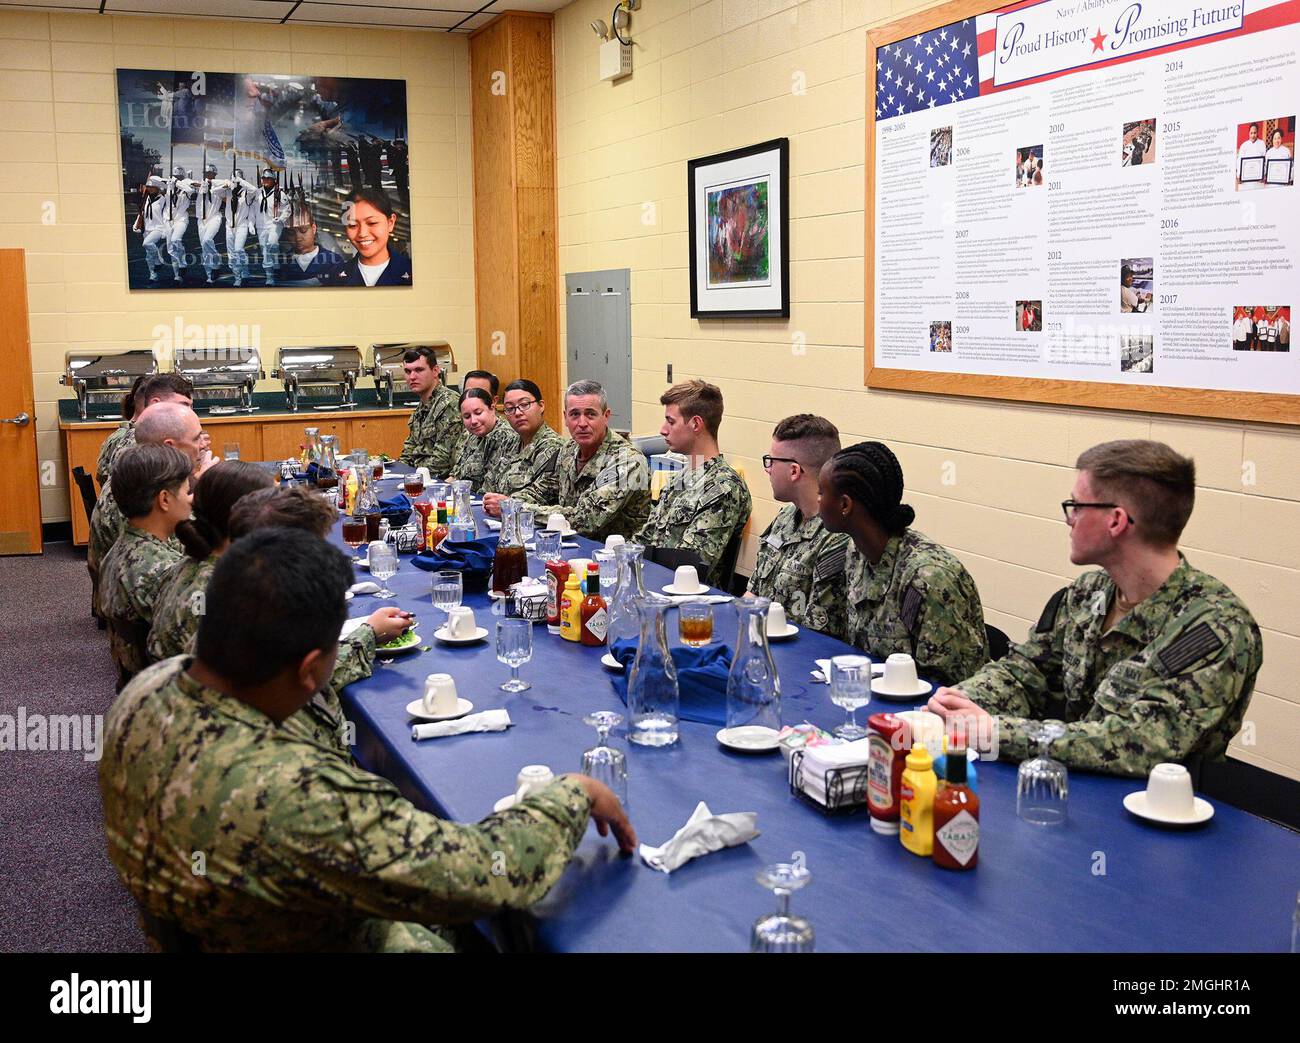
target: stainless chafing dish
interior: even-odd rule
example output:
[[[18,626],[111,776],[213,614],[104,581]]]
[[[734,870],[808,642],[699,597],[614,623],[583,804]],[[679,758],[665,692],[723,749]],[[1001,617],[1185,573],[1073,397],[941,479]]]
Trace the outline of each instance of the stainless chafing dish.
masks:
[[[320,409],[355,407],[353,395],[358,377],[365,371],[361,353],[355,346],[297,346],[278,348],[277,367],[270,375],[283,381],[286,398],[290,411],[297,411],[300,397],[329,400],[311,402],[312,407]]]
[[[77,399],[80,419],[87,419],[89,406],[92,401],[113,400],[119,403],[138,377],[152,375],[158,372],[158,361],[150,349],[133,349],[127,351],[111,353],[96,351],[68,351],[65,356],[65,372],[59,380],[62,384],[73,388]]]
[[[392,407],[395,392],[406,392],[410,389],[406,383],[403,367],[403,357],[406,351],[421,347],[428,347],[433,351],[443,372],[443,382],[447,383],[447,374],[455,368],[454,352],[449,343],[445,341],[412,342],[373,344],[371,348],[372,365],[364,372],[374,378],[376,390],[382,394],[386,393],[386,405]]]
[[[194,388],[194,402],[196,409],[208,406],[215,412],[254,412],[253,395],[257,380],[265,378],[257,348],[232,347],[183,349],[176,354],[175,371],[191,380]]]

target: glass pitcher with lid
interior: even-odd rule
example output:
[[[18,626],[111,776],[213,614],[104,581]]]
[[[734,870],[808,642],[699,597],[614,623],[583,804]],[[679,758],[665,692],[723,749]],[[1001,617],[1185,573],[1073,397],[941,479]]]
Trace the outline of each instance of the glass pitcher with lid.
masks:
[[[319,446],[318,470],[316,480],[316,485],[321,488],[335,488],[338,484],[338,438],[334,435],[321,435],[318,440]]]
[[[781,726],[781,706],[779,677],[771,655],[766,626],[769,598],[735,598],[733,602],[738,616],[738,635],[727,684],[726,728],[758,726],[779,732]]]

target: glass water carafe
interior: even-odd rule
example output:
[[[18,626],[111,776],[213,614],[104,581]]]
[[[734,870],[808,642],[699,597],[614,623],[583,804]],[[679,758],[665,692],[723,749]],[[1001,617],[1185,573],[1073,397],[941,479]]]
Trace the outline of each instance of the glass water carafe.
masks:
[[[320,488],[336,488],[338,484],[338,437],[333,435],[323,435],[318,438],[319,446],[318,470],[315,484]]]
[[[319,463],[321,456],[321,442],[318,427],[305,427],[304,432],[306,440],[302,460],[302,464],[304,472],[312,463]]]
[[[611,647],[619,640],[637,640],[641,633],[641,622],[637,606],[646,596],[642,574],[644,546],[636,543],[624,543],[616,548],[617,574],[617,585],[609,601],[609,624],[606,643]]]
[[[452,508],[450,522],[451,539],[461,541],[474,539],[476,535],[476,524],[472,508],[472,483],[467,480],[457,480],[452,483]]]
[[[675,666],[670,654],[666,635],[665,612],[673,604],[671,600],[659,594],[647,594],[636,603],[640,621],[639,645],[629,676],[627,702],[628,712],[628,739],[635,744],[655,747],[672,745],[677,741],[680,694]]]
[[[726,728],[757,726],[779,731],[781,727],[781,707],[779,678],[772,658],[766,630],[766,621],[770,600],[765,598],[736,598],[733,603],[738,617],[738,635],[727,684]]]
[[[516,499],[508,498],[501,502],[501,527],[494,559],[491,592],[501,596],[507,595],[512,585],[518,582],[527,575],[527,557],[520,532],[518,515],[520,504]]]

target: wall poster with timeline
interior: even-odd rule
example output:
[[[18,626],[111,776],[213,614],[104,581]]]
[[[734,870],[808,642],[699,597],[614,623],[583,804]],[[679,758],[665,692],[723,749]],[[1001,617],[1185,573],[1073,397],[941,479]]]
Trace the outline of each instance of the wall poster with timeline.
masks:
[[[868,75],[866,385],[1300,424],[1300,358],[1291,350],[1290,317],[1300,291],[1300,204],[1293,176],[1300,83],[1300,0],[1041,0],[991,9],[986,0],[957,0],[868,33],[875,67]]]

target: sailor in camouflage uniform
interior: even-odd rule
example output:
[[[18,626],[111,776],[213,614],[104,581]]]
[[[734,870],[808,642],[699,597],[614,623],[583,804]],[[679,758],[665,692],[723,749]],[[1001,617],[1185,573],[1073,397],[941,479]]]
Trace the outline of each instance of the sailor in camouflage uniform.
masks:
[[[466,433],[460,413],[458,394],[440,381],[441,369],[432,350],[426,347],[419,347],[405,353],[403,366],[408,386],[420,396],[420,403],[412,413],[409,423],[409,432],[400,457],[401,461],[415,467],[426,467],[433,479],[443,479],[450,472]]]
[[[881,442],[864,442],[839,451],[823,469],[820,478],[820,513],[828,529],[852,535],[845,568],[847,595],[844,639],[880,661],[897,652],[913,656],[919,676],[946,684],[971,674],[988,660],[988,642],[980,598],[975,583],[964,567],[948,550],[909,527],[915,516],[912,507],[901,503],[904,476],[895,455]]]
[[[730,579],[719,575],[719,566],[732,537],[738,538],[750,515],[752,500],[744,479],[723,459],[716,440],[723,413],[723,399],[720,389],[703,381],[693,380],[670,387],[659,400],[665,408],[665,421],[660,430],[671,451],[688,457],[687,468],[675,474],[663,488],[646,524],[632,538],[647,547],[692,550],[701,558],[700,580],[711,584]]]
[[[164,660],[136,678],[109,711],[99,777],[110,859],[147,916],[186,933],[207,951],[447,951],[454,946],[447,926],[533,903],[559,879],[592,817],[602,835],[612,829],[624,853],[634,850],[637,836],[609,788],[584,776],[569,775],[477,825],[459,825],[418,810],[390,783],[359,768],[336,743],[314,740],[288,722],[328,672],[353,572],[343,555],[304,531],[266,529],[234,543],[215,568],[196,656]],[[277,618],[301,621],[295,648],[265,636]]]
[[[489,502],[504,497],[513,497],[526,502],[549,503],[558,499],[558,458],[565,442],[545,421],[541,391],[535,383],[525,378],[507,384],[504,397],[504,414],[518,437],[518,443],[512,452],[489,459],[484,484],[486,510]],[[498,507],[490,513],[500,513]]]
[[[100,490],[104,487],[110,478],[113,464],[121,451],[136,444],[134,427],[129,421],[121,424],[109,434],[103,443],[96,464],[96,479]]]
[[[480,495],[486,489],[485,480],[489,461],[511,456],[518,447],[518,437],[509,424],[499,420],[495,413],[490,393],[480,388],[470,388],[462,394],[459,408],[466,430],[466,434],[447,479],[470,481],[473,494]]]
[[[571,527],[589,539],[602,542],[609,534],[620,534],[629,539],[646,522],[650,511],[648,464],[643,453],[607,427],[611,413],[605,393],[598,381],[578,381],[566,389],[566,423],[574,442],[560,453],[558,464],[558,495],[556,503],[524,503],[524,509],[533,511],[540,526],[550,513],[561,512]]]
[[[183,376],[174,372],[139,376],[123,400],[122,409],[125,420],[103,441],[96,465],[96,480],[101,490],[109,478],[116,455],[136,442],[133,418],[138,418],[148,406],[158,402],[175,402],[188,406],[192,405],[193,383]]]
[[[1065,721],[1066,733],[1051,744],[1051,756],[1077,769],[1144,777],[1156,763],[1221,758],[1241,725],[1262,660],[1261,634],[1248,609],[1225,584],[1189,564],[1176,545],[1194,504],[1195,464],[1159,442],[1128,440],[1102,444],[1081,454],[1071,500],[1063,504],[1070,530],[1072,564],[1101,564],[1052,596],[1026,640],[952,689],[942,689],[930,700],[930,708],[952,720],[996,714],[997,754],[1013,761],[1036,752],[1033,721],[1052,718]]]
[[[98,612],[108,622],[111,651],[123,683],[147,665],[146,640],[158,591],[181,556],[174,534],[177,525],[190,516],[192,497],[189,487],[193,461],[181,451],[170,446],[138,445],[120,455],[112,473],[128,520],[124,532],[101,562]]]
[[[836,636],[843,632],[845,595],[844,566],[849,539],[845,534],[828,532],[818,515],[818,477],[822,467],[840,448],[838,429],[826,419],[810,414],[799,414],[783,419],[774,429],[771,450],[762,460],[776,501],[785,504],[760,537],[755,568],[749,580],[747,594],[767,598],[782,605],[790,622]]]

